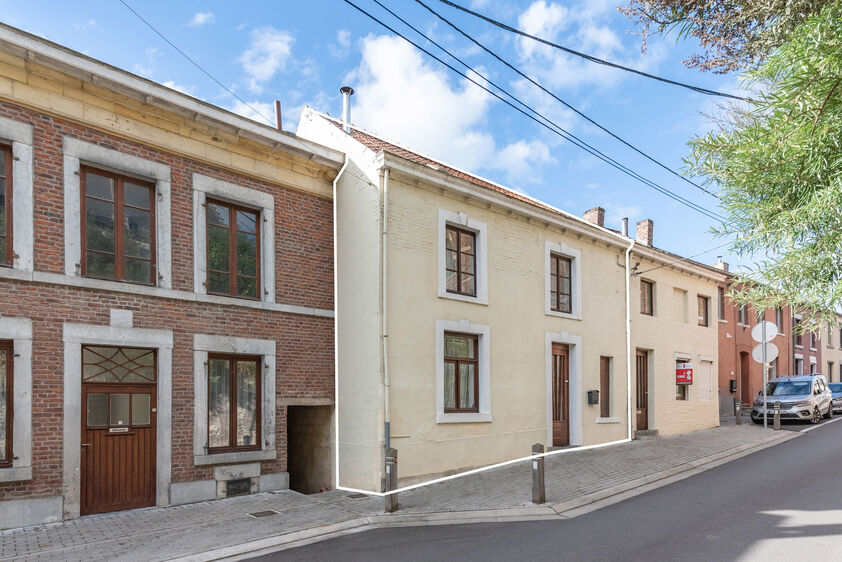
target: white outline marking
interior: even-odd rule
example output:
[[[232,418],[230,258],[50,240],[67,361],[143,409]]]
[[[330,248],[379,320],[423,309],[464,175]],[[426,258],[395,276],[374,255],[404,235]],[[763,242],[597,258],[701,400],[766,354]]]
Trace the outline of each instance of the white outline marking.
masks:
[[[804,433],[823,427],[827,426],[829,424],[842,420],[842,417],[838,417],[820,424],[814,425],[806,428],[799,431],[800,433]]]

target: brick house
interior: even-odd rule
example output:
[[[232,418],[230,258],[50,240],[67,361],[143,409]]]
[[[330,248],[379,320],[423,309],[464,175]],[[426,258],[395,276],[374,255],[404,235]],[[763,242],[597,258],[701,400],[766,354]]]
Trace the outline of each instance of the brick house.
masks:
[[[751,404],[763,387],[762,365],[752,359],[752,350],[758,343],[752,338],[751,330],[760,321],[760,314],[749,306],[739,306],[726,296],[735,277],[730,273],[726,282],[719,285],[718,292],[719,349],[719,382],[720,416],[734,415],[735,401]],[[801,314],[788,306],[765,311],[762,315],[763,320],[775,323],[778,327],[778,334],[772,341],[780,351],[778,357],[770,363],[769,376],[822,372],[822,350],[820,333],[795,334],[793,329],[801,319]],[[721,261],[714,266],[728,272],[728,264]]]
[[[305,491],[331,486],[330,442],[333,399],[333,259],[331,183],[343,161],[339,153],[254,122],[5,25],[0,27],[0,226],[0,465],[0,529],[149,505],[169,505],[292,486]]]

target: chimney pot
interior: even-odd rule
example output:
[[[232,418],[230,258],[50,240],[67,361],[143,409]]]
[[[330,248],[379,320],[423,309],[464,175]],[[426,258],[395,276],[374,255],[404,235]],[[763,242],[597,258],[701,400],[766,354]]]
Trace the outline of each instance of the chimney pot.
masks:
[[[647,245],[648,246],[653,246],[654,228],[654,223],[650,218],[637,222],[637,232],[636,239],[638,243]]]
[[[583,218],[588,221],[601,227],[604,227],[605,209],[598,206],[588,210],[583,214]]]
[[[624,217],[622,220],[621,225],[621,232],[624,237],[628,237],[628,229],[629,221],[628,217]]]
[[[342,116],[342,120],[344,124],[344,130],[347,134],[351,132],[350,123],[351,125],[351,105],[350,98],[354,93],[354,89],[348,86],[344,86],[339,89],[343,99]]]

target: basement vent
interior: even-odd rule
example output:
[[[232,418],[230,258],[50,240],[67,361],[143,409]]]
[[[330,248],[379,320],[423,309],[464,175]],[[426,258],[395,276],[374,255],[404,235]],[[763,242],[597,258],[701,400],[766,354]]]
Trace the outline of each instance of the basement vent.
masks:
[[[257,518],[267,517],[279,514],[279,512],[272,510],[264,510],[266,511],[262,511],[250,513],[248,515],[252,517]]]
[[[251,490],[251,478],[243,478],[241,479],[234,479],[226,481],[226,497],[230,497],[248,495]]]

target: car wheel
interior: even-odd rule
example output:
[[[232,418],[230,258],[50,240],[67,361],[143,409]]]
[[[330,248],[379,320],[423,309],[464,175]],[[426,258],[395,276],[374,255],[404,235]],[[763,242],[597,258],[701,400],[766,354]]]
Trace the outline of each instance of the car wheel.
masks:
[[[763,423],[762,420],[762,418],[755,418],[753,417],[751,418],[754,423],[759,425]]]
[[[832,404],[833,403],[829,404],[827,412],[824,416],[825,419],[831,419],[833,416]]]
[[[813,411],[812,418],[811,416],[810,423],[813,424],[818,424],[822,417],[818,408],[818,406],[816,406]]]

